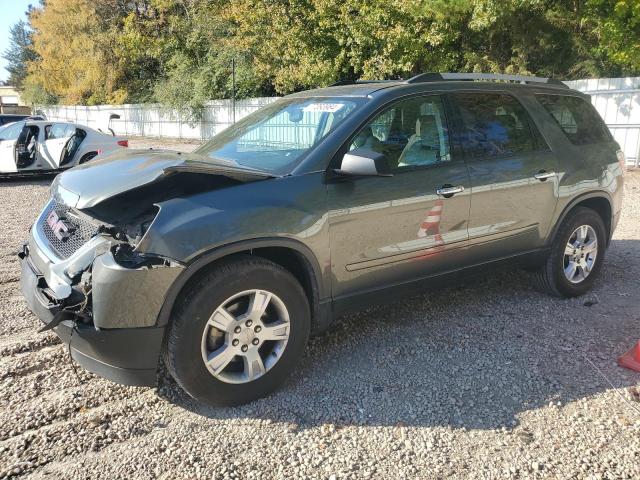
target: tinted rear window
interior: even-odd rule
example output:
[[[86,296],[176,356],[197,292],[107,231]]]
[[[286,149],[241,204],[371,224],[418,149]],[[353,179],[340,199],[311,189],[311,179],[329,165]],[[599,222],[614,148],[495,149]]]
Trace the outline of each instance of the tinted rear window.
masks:
[[[593,106],[589,102],[584,99],[577,97],[558,95],[547,95],[540,94],[536,96],[543,106],[553,117],[564,132],[569,140],[575,145],[583,145],[608,142],[612,141],[611,134]]]
[[[9,115],[5,116],[0,116],[0,125],[8,124],[9,123],[13,123],[22,120],[26,118],[26,116],[16,115]]]
[[[524,108],[516,98],[507,94],[483,93],[460,93],[451,95],[457,111],[457,115],[461,130],[455,134],[456,140],[462,147],[466,154],[476,157],[488,157],[519,154],[536,150],[536,143],[528,116]]]

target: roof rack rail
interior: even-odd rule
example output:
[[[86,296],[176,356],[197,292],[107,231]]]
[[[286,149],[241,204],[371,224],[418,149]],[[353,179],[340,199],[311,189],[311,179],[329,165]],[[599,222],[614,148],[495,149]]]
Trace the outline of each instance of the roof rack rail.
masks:
[[[446,81],[477,81],[475,80],[513,82],[526,84],[539,83],[561,87],[569,89],[569,87],[559,80],[552,78],[529,76],[499,74],[477,73],[425,73],[414,76],[405,81],[407,84]]]
[[[340,80],[328,86],[330,87],[347,85],[364,84],[388,83],[391,82],[400,82],[403,80]]]

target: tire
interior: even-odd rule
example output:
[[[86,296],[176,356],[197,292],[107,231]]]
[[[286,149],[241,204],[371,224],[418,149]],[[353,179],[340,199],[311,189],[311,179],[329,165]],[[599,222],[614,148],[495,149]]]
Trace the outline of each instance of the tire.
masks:
[[[167,369],[176,382],[192,397],[205,404],[215,406],[239,405],[263,397],[279,387],[298,364],[304,352],[310,333],[310,308],[305,292],[290,272],[268,260],[247,255],[223,261],[190,285],[173,315],[166,339],[164,353]],[[252,305],[260,305],[261,301],[267,305],[263,315],[257,307],[254,314],[249,314]],[[218,373],[214,373],[229,357],[233,358]],[[264,339],[270,335],[277,335],[278,340]],[[247,328],[247,319],[254,322]],[[256,362],[256,352],[262,359]],[[209,361],[210,368],[205,363],[205,356]],[[247,347],[244,353],[240,350]]]
[[[600,215],[591,208],[579,207],[570,212],[561,225],[554,238],[550,255],[542,266],[533,274],[537,288],[556,297],[576,297],[584,294],[591,289],[601,269],[604,260],[607,237],[605,225]],[[589,269],[587,264],[591,254],[578,251],[577,256],[584,255],[579,260],[586,267],[578,267],[572,275],[572,266],[567,263],[568,259],[572,258],[573,254],[565,256],[565,249],[570,241],[575,244],[578,239],[575,235],[578,228],[584,226],[589,227],[582,231],[589,232],[586,238],[590,242],[594,232],[597,240],[597,246],[595,258]],[[570,274],[565,274],[565,268],[569,270]],[[566,276],[573,276],[573,281]]]

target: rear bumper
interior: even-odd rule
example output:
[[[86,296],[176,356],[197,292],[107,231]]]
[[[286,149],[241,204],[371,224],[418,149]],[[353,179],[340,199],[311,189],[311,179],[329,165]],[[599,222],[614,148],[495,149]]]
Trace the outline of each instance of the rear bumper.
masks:
[[[64,320],[52,330],[69,346],[72,358],[86,369],[115,382],[127,385],[154,386],[157,381],[157,366],[164,334],[164,327],[149,327],[101,329],[69,320]],[[22,260],[21,285],[22,292],[29,307],[43,323],[49,324],[60,307],[53,303],[43,294],[44,276],[36,268],[31,260],[27,249]]]

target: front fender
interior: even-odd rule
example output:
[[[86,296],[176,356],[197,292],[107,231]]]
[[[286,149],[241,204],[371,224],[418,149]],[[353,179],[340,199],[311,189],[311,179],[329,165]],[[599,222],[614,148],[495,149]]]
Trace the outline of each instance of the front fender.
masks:
[[[193,274],[206,265],[227,255],[258,248],[273,247],[287,248],[300,254],[310,265],[317,283],[319,298],[323,299],[330,296],[331,283],[328,227],[326,203],[326,191],[322,173],[267,180],[237,185],[201,193],[184,198],[176,198],[159,204],[160,210],[136,248],[138,252],[172,259],[188,267],[176,281],[175,296]]]
[[[196,194],[185,198],[175,198],[158,204],[160,211],[135,249],[141,253],[148,253],[172,259],[187,264],[205,253],[229,244],[259,238],[288,238],[296,240],[308,247],[320,259],[328,253],[326,190],[321,174],[296,176],[242,184]]]

